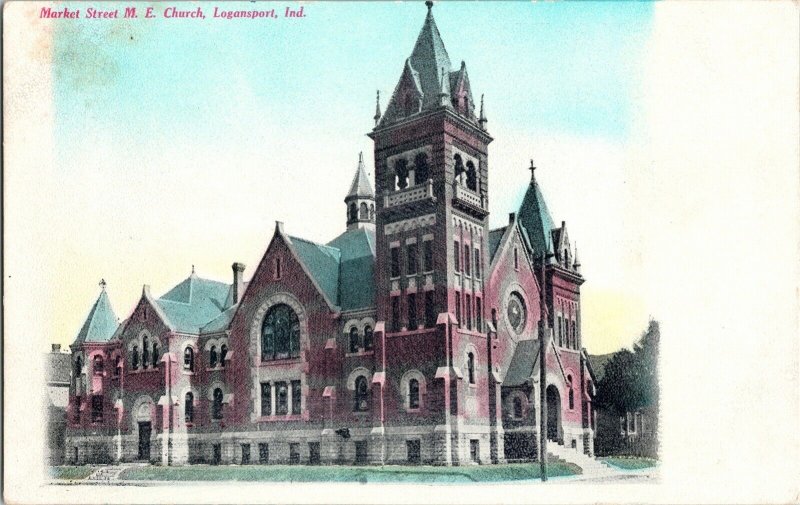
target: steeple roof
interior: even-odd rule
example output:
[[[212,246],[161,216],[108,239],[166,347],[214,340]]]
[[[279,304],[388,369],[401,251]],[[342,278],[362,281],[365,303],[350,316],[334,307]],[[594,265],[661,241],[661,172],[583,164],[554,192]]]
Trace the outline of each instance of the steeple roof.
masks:
[[[356,172],[353,179],[350,189],[345,199],[346,201],[355,198],[366,198],[375,199],[375,193],[365,169],[365,166],[363,160],[363,153],[359,153],[359,160]]]
[[[540,256],[544,253],[553,254],[552,232],[555,227],[538,183],[533,175],[531,181],[517,213],[517,219],[524,231],[534,256]]]
[[[423,109],[438,105],[437,100],[441,87],[443,72],[448,74],[448,82],[451,63],[432,13],[432,8],[429,4],[427,15],[409,60],[411,67],[418,73],[423,94]]]
[[[87,342],[105,342],[109,341],[116,331],[119,324],[104,287],[101,292],[90,311],[73,344],[78,345]]]

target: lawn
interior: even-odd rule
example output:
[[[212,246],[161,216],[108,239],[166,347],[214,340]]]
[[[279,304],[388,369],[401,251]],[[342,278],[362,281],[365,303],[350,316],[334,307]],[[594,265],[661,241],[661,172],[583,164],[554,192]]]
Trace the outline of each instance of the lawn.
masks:
[[[425,466],[300,466],[275,465],[221,466],[195,465],[179,467],[163,467],[159,466],[131,468],[124,470],[120,478],[124,480],[187,481],[252,481],[275,482],[383,482],[442,483],[496,482],[535,479],[539,479],[541,474],[538,464],[509,464],[502,465],[468,466],[459,467]],[[549,464],[548,477],[577,475],[581,470],[574,465],[562,463]]]
[[[96,468],[89,466],[55,466],[50,468],[49,471],[50,477],[55,479],[76,480],[81,480],[87,478]]]
[[[644,457],[628,456],[610,456],[608,457],[598,458],[609,464],[621,469],[628,470],[636,470],[654,467],[658,465],[658,460]]]

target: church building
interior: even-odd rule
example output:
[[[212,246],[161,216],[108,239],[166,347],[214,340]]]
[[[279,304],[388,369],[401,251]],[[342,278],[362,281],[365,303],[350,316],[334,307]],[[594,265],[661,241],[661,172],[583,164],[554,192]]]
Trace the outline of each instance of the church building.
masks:
[[[554,224],[532,166],[530,182],[521,204],[502,228],[489,229],[490,178],[488,146],[492,142],[482,104],[475,101],[465,62],[453,66],[436,25],[429,1],[427,16],[384,112],[376,104],[375,125],[369,136],[374,142],[374,181],[369,178],[361,155],[343,206],[343,232],[326,244],[303,239],[279,221],[258,265],[247,274],[245,265],[234,262],[229,283],[201,278],[194,272],[160,297],[154,296],[147,285],[127,318],[120,322],[110,305],[105,284],[72,345],[70,390],[67,411],[64,461],[74,464],[143,461],[171,464],[484,464],[537,460],[542,395],[546,400],[548,443],[593,456],[593,380],[582,345],[580,287],[584,280],[564,222]],[[545,366],[546,385],[540,382],[540,366]]]

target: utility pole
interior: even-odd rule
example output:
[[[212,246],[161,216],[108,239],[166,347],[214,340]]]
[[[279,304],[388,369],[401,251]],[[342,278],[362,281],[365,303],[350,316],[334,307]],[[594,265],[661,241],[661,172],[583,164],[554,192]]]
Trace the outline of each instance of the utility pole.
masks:
[[[540,270],[540,310],[539,333],[539,359],[540,371],[539,375],[540,395],[540,441],[539,445],[540,449],[540,463],[541,479],[543,482],[547,481],[547,416],[547,399],[546,366],[547,328],[546,294],[545,293],[547,254],[543,252],[540,259],[541,263]]]

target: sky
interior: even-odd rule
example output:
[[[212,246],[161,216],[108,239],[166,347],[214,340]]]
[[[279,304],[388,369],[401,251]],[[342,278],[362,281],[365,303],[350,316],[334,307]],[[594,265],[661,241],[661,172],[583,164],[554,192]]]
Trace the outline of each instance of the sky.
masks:
[[[265,249],[277,219],[285,222],[287,232],[324,243],[344,229],[344,198],[361,150],[372,174],[371,140],[364,135],[371,130],[377,90],[384,109],[425,18],[424,3],[304,3],[305,18],[254,21],[210,19],[213,4],[204,5],[209,20],[142,19],[105,22],[89,19],[54,24],[52,55],[54,163],[48,178],[52,185],[49,241],[69,254],[50,259],[59,275],[57,292],[72,294],[53,300],[54,340],[67,345],[75,337],[104,277],[117,316],[126,318],[146,283],[159,295],[187,276],[193,264],[200,276],[228,281],[232,261],[243,261],[253,269]],[[535,157],[542,186],[555,221],[567,220],[572,240],[578,245],[587,281],[583,293],[584,344],[594,352],[607,352],[631,343],[654,313],[624,281],[628,251],[609,246],[621,232],[623,207],[616,198],[621,182],[620,163],[631,137],[653,9],[651,4],[521,3],[486,4],[441,2],[432,9],[454,66],[465,60],[475,95],[485,95],[489,131],[496,139],[490,147],[491,226],[502,226],[519,204],[529,179],[528,160]],[[249,8],[265,4],[225,4],[226,9]]]

